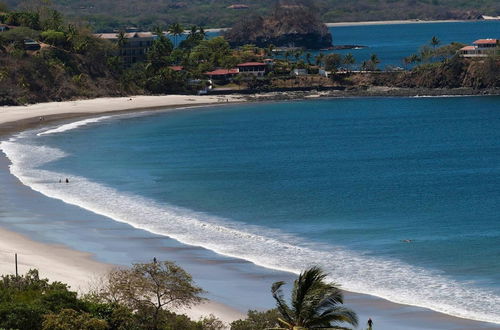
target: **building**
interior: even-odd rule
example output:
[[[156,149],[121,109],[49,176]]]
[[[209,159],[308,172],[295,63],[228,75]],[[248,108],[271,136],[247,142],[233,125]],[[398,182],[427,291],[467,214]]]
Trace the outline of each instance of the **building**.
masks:
[[[213,71],[207,72],[205,72],[205,76],[206,74],[210,79],[217,80],[221,80],[226,81],[232,78],[238,74],[238,69],[217,69]]]
[[[39,42],[36,41],[32,39],[25,39],[23,42],[24,49],[26,50],[35,51],[40,50],[41,47]]]
[[[245,62],[247,63],[242,63],[237,65],[237,67],[238,73],[243,74],[252,74],[256,76],[264,76],[267,70],[268,64],[259,62]]]
[[[244,9],[242,10],[246,9],[249,9],[249,6],[244,4],[234,4],[229,6],[226,8],[231,9],[239,10]]]
[[[493,55],[500,55],[500,39],[480,39],[473,42],[473,45],[464,47],[459,50],[459,55],[462,57],[485,57]]]
[[[152,46],[155,36],[150,32],[129,32],[124,34],[125,42],[123,46],[115,55],[120,56],[124,61],[125,65],[131,65],[134,63],[144,61],[146,60],[148,50]],[[119,39],[119,33],[103,33],[101,34],[94,34],[98,37],[104,39],[112,41],[110,42],[118,43]]]
[[[5,24],[0,24],[0,32],[8,31],[11,27]]]
[[[293,69],[291,73],[292,75],[297,76],[304,76],[308,74],[308,70],[306,69]]]

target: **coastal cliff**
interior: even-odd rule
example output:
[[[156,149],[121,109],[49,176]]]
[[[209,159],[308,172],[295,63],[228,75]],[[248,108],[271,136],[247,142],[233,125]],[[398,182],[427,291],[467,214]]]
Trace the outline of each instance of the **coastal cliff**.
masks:
[[[332,36],[326,25],[321,22],[318,14],[312,7],[301,4],[295,4],[291,5],[277,5],[271,15],[266,17],[258,16],[251,17],[238,23],[231,29],[224,34],[225,38],[229,41],[231,45],[236,46],[247,44],[252,44],[262,47],[268,47],[270,44],[278,47],[300,47],[308,49],[318,49],[330,47],[332,44]]]

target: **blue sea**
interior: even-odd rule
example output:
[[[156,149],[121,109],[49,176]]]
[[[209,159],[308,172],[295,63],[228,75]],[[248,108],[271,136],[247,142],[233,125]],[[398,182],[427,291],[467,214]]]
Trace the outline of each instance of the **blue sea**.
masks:
[[[476,97],[353,98],[211,106],[180,111],[150,112],[92,118],[26,132],[0,144],[0,148],[12,162],[11,172],[25,184],[46,195],[159,235],[168,236],[186,244],[204,247],[222,255],[244,259],[263,267],[297,273],[311,265],[319,265],[331,274],[331,278],[348,290],[382,297],[395,302],[424,307],[464,318],[500,323],[500,107],[500,96]]]
[[[346,26],[338,26],[329,28],[333,38],[333,45],[359,45],[364,46],[368,48],[344,50],[325,51],[321,53],[338,53],[344,55],[351,52],[355,57],[357,66],[370,59],[371,54],[376,54],[380,60],[379,68],[394,67],[404,67],[403,59],[413,54],[417,54],[422,46],[430,44],[430,40],[435,36],[439,39],[442,46],[453,42],[457,42],[469,45],[477,39],[490,38],[500,38],[500,20],[494,21],[477,21],[453,22],[398,24],[374,25]],[[219,33],[208,33],[209,37],[214,37],[220,35]],[[315,56],[320,52],[315,51],[311,53]]]

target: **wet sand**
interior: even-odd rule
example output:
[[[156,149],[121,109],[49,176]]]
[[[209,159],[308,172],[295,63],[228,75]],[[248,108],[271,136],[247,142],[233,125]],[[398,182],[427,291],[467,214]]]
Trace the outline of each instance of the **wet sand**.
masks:
[[[19,253],[21,274],[31,267],[37,267],[43,276],[69,283],[75,289],[83,291],[88,287],[88,282],[114,265],[129,265],[134,262],[144,262],[155,257],[176,262],[192,274],[197,284],[207,290],[210,303],[192,309],[188,314],[195,318],[212,313],[227,321],[238,319],[249,309],[266,309],[274,306],[269,290],[272,283],[279,280],[292,281],[296,275],[262,268],[244,260],[221,256],[199,247],[183,245],[169,238],[150,233],[44,196],[21,184],[8,170],[9,161],[0,154],[0,244],[0,273],[13,273],[13,253]],[[378,329],[500,329],[497,325],[461,319],[421,308],[396,304],[373,296],[346,292],[346,304],[359,313],[361,328],[370,316]],[[42,107],[34,117],[25,116],[22,122],[9,121],[8,126],[0,126],[0,135],[36,125],[46,125],[53,120],[93,115],[99,112],[95,109],[86,113],[79,111],[67,114],[62,113],[44,112]],[[37,119],[40,114],[46,117],[41,122]],[[5,119],[0,112],[0,123]]]

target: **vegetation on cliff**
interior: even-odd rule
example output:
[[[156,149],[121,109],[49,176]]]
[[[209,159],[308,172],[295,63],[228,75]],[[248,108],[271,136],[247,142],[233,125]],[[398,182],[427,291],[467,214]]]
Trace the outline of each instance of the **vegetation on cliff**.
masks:
[[[174,43],[163,33],[164,29],[157,27],[154,32],[156,36],[144,62],[126,66],[122,57],[116,56],[128,42],[123,38],[113,42],[96,37],[87,27],[65,22],[61,14],[53,9],[42,6],[28,11],[13,11],[0,13],[0,22],[7,23],[10,29],[0,34],[0,105],[15,105],[40,102],[125,95],[185,93],[195,93],[210,85],[240,92],[272,91],[299,88],[361,88],[372,85],[415,88],[448,88],[463,87],[479,89],[500,87],[499,61],[498,57],[467,59],[456,56],[457,49],[464,45],[454,43],[440,47],[437,39],[422,48],[420,52],[406,57],[402,62],[406,68],[412,66],[411,70],[386,67],[383,72],[379,68],[380,60],[375,53],[359,64],[351,54],[321,53],[314,57],[311,53],[298,50],[274,51],[272,46],[264,48],[249,44],[234,48],[222,37],[207,39],[203,29],[193,26],[184,40]],[[270,58],[264,75],[256,76],[250,73],[240,73],[229,79],[209,79],[207,72],[218,69],[231,69],[244,62],[261,62]],[[184,29],[179,25],[173,25],[169,28],[171,35],[175,36]],[[323,71],[332,71],[327,78]],[[30,49],[33,44],[41,49]]]
[[[270,16],[265,17],[259,16],[251,16],[243,20],[224,33],[224,35],[233,46],[239,46],[247,44],[253,44],[259,47],[268,47],[270,44],[278,47],[300,47],[308,49],[318,49],[330,47],[332,44],[332,36],[325,24],[321,22],[317,9],[312,5],[302,1],[277,4]]]
[[[223,0],[214,1],[210,0],[122,0],[118,1],[106,0],[95,1],[81,0],[52,0],[55,8],[71,18],[90,23],[99,32],[112,30],[132,25],[147,31],[156,25],[168,25],[177,22],[187,25],[197,25],[207,27],[229,27],[251,15],[270,15],[273,7],[278,0],[259,0],[245,1]],[[483,0],[479,1],[467,0],[382,0],[375,1],[361,0],[339,1],[335,0],[315,0],[322,22],[384,20],[417,19],[425,20],[434,19],[474,19],[481,15],[500,15],[500,2],[496,0]],[[33,1],[21,0],[4,0],[12,9],[23,10]],[[249,9],[237,9],[234,4],[246,4]]]

